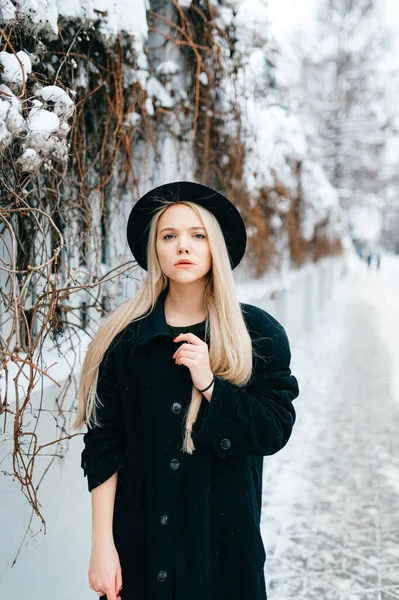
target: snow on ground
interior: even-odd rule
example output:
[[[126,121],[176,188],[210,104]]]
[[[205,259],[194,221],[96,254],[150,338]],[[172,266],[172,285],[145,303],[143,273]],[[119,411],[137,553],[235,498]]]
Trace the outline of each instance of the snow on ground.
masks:
[[[399,315],[397,309],[399,301],[399,257],[382,256],[381,271],[353,259],[349,274],[319,316],[311,334],[303,334],[292,349],[292,371],[298,378],[301,394],[294,402],[297,416],[292,435],[286,447],[275,455],[265,458],[263,489],[262,532],[267,557],[265,569],[269,600],[305,599],[310,600],[386,600],[399,597],[399,518],[397,514],[399,495],[399,443],[397,433],[399,426]]]

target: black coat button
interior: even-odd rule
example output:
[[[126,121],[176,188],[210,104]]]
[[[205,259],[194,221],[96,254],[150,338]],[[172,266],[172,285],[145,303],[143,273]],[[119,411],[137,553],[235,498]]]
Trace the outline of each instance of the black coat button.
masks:
[[[182,409],[182,405],[178,402],[174,402],[171,406],[171,409],[173,413],[180,413],[181,409]]]
[[[163,581],[167,578],[167,574],[166,570],[162,570],[158,572],[157,578],[159,581]]]
[[[160,523],[163,525],[167,525],[169,521],[169,516],[167,515],[163,515],[160,520]]]
[[[178,469],[180,465],[180,461],[177,459],[172,459],[169,464],[169,465],[172,470],[176,470]]]
[[[224,449],[229,449],[231,445],[231,441],[227,438],[225,438],[220,442],[220,446]]]

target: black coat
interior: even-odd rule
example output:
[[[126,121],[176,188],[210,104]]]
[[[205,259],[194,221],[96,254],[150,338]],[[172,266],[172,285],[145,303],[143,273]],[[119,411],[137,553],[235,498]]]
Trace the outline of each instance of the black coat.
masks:
[[[192,382],[189,369],[183,365],[176,365],[172,356],[182,342],[175,343],[164,314],[165,289],[159,296],[155,309],[144,319],[132,322],[114,338],[101,363],[97,392],[103,404],[97,412],[104,427],[91,429],[85,434],[81,465],[87,477],[89,492],[118,471],[113,521],[114,542],[121,562],[123,585],[121,596],[123,600],[244,600],[266,600],[266,591],[264,574],[265,552],[260,531],[263,456],[275,454],[288,442],[296,417],[292,402],[299,394],[298,384],[289,367],[291,356],[288,338],[282,325],[264,310],[249,304],[239,303],[253,344],[262,359],[254,357],[252,380],[243,388],[217,377],[210,402],[203,396],[199,415],[193,429],[194,452],[191,456],[181,451],[183,439],[183,415],[191,397]]]

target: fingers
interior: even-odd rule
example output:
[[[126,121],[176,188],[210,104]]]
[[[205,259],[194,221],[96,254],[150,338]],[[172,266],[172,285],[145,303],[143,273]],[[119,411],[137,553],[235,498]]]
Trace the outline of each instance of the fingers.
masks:
[[[177,354],[179,354],[183,351],[185,350],[193,354],[197,354],[197,350],[190,346],[183,344],[174,354],[171,358],[175,358]]]
[[[100,598],[106,595],[107,596],[107,600],[121,600],[119,595],[120,589],[122,586],[121,582],[119,585],[114,584],[114,586],[109,586],[105,585],[102,587],[98,586],[98,587],[95,586],[91,588],[98,593],[98,598]]]
[[[106,590],[107,596],[107,600],[118,600],[118,598],[115,590],[115,586],[113,586],[113,587]]]
[[[185,347],[187,348],[178,349],[180,350],[176,351],[172,358],[173,358],[176,364],[178,364],[178,359],[179,359],[183,356],[188,356],[192,358],[196,357],[197,356],[197,352],[189,347]],[[184,354],[184,350],[186,351]]]
[[[205,343],[204,341],[194,334],[190,332],[186,332],[188,333],[182,333],[177,336],[172,340],[175,341],[182,341],[184,340],[189,343],[196,345],[201,345]]]
[[[119,600],[120,596],[120,591],[122,588],[122,578],[121,571],[118,571],[117,574],[115,582],[116,586],[115,587],[117,595],[118,600]]]
[[[102,586],[96,586],[95,583],[94,585],[90,579],[89,582],[89,588],[96,592],[99,598],[105,595],[105,593],[101,587]]]
[[[182,352],[177,356],[175,360],[177,361],[181,359],[182,358],[188,358],[194,361],[194,362],[198,362],[200,361],[199,357],[197,357],[195,353],[187,351],[186,352]]]
[[[179,358],[179,362],[176,363],[179,365],[183,365],[189,368],[190,369],[194,368],[194,367],[199,364],[194,360],[184,356]]]
[[[201,356],[207,356],[208,354],[208,348],[206,344],[203,348],[194,345],[188,342],[181,344],[181,345],[175,352],[172,356],[173,359],[178,353],[179,353],[183,350],[187,350],[193,353],[200,353]]]
[[[107,595],[107,600],[121,600],[120,592],[123,586],[121,577],[120,575],[116,578],[114,587],[106,587],[105,590],[107,591],[103,591],[103,588],[100,587],[96,588],[95,586],[91,588],[98,593],[98,597],[100,598]]]

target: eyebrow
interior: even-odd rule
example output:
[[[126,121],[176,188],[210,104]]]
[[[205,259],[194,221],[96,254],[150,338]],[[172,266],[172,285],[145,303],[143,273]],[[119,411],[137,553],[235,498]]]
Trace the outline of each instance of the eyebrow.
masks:
[[[163,229],[159,232],[162,233],[162,232],[167,230],[180,231],[177,229],[172,227],[168,227]],[[188,228],[190,230],[202,229],[205,230],[205,228],[201,226],[197,226]]]

